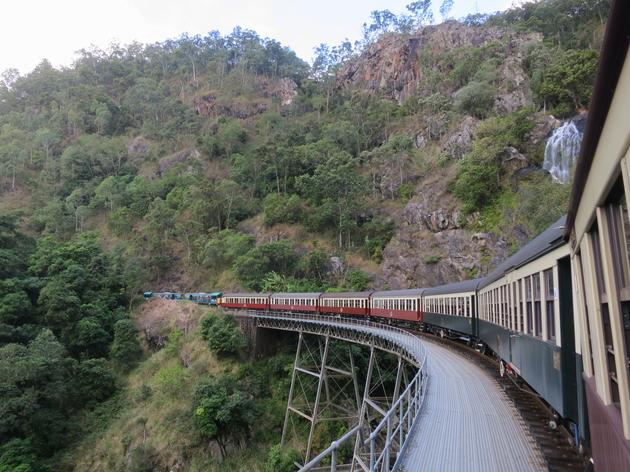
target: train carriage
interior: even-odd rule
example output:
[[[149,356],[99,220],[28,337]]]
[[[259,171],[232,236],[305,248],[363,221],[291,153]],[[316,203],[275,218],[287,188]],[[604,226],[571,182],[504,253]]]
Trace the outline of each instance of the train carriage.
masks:
[[[449,284],[438,287],[426,289],[423,294],[422,301],[424,323],[430,325],[458,333],[462,333],[473,337],[477,335],[476,309],[476,291],[481,279],[475,279],[462,282]]]
[[[359,316],[368,316],[369,302],[371,292],[334,292],[332,293],[323,293],[320,298],[320,311],[323,313],[328,313],[348,315]]]
[[[577,313],[583,333],[583,380],[587,399],[592,451],[596,471],[630,470],[630,218],[628,214],[630,199],[630,123],[627,118],[630,105],[630,1],[616,1],[613,5],[605,37],[588,120],[576,168],[569,208],[566,237],[570,242]]]
[[[269,303],[270,293],[225,293],[219,300],[218,305],[227,308],[234,309],[268,310],[270,305]]]
[[[270,309],[281,311],[288,311],[314,313],[318,312],[319,300],[321,293],[317,292],[307,292],[305,293],[274,293],[270,295]]]
[[[406,290],[382,291],[372,292],[370,300],[370,316],[417,322],[422,322],[422,307],[421,303],[422,295],[425,289],[404,289]]]
[[[563,239],[566,217],[562,217],[532,241],[497,267],[489,276],[480,283],[478,293],[478,337],[536,391],[562,417],[572,422],[576,439],[585,438],[587,425],[583,406],[584,402],[578,384],[581,368],[580,331],[574,316],[569,251]]]

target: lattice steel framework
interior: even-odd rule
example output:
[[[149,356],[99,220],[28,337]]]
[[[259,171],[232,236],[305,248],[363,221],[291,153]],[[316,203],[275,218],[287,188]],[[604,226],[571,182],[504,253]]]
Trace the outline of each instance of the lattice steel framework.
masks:
[[[345,470],[360,471],[393,471],[397,469],[421,408],[426,390],[428,379],[426,372],[426,356],[424,347],[419,339],[409,332],[384,324],[370,322],[354,318],[342,318],[330,316],[289,313],[271,314],[264,312],[241,312],[237,315],[256,318],[258,327],[299,332],[299,337],[282,437],[284,444],[293,415],[311,422],[304,465],[300,465],[300,471],[315,470],[324,470],[323,463],[329,463],[329,470],[336,471],[340,466]],[[323,420],[325,411],[333,411],[329,381],[335,374],[346,378],[352,384],[357,408],[356,412],[343,408],[332,415],[327,415],[328,419],[356,419],[356,425],[317,456],[311,459],[313,435],[317,424]],[[331,338],[369,346],[370,354],[362,398],[360,398],[356,374],[351,352],[347,369],[332,366],[329,358]],[[395,380],[391,396],[384,387],[384,373],[379,363],[376,351],[384,351],[397,356]],[[351,463],[342,466],[337,463],[340,449],[351,442],[355,441]],[[314,400],[309,402],[302,378],[311,379]],[[320,336],[316,349],[310,349],[305,334]],[[407,371],[410,366],[414,372],[410,380]]]

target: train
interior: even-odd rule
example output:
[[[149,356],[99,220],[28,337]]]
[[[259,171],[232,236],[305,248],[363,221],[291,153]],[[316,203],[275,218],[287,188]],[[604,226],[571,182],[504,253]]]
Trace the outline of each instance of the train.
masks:
[[[220,292],[204,293],[206,292],[190,293],[166,292],[161,292],[145,291],[142,296],[146,299],[150,299],[155,298],[171,300],[185,300],[194,302],[200,304],[212,306],[216,306],[219,299],[224,293]]]
[[[578,447],[587,446],[596,471],[630,470],[630,122],[627,117],[630,101],[630,5],[627,0],[613,0],[605,33],[587,122],[575,170],[567,213],[484,277],[440,286],[399,290],[331,293],[216,293],[210,304],[233,310],[252,310],[273,313],[293,312],[340,317],[356,317],[414,328],[457,339],[496,356],[502,369],[522,380],[557,416],[550,426],[562,423],[571,431]],[[165,292],[163,297],[176,299],[194,295]],[[202,303],[210,298],[202,296],[193,300]]]
[[[315,313],[320,315],[354,317],[412,328],[459,340],[498,357],[503,368],[519,377],[544,399],[556,417],[555,423],[563,422],[572,433],[578,447],[588,439],[588,425],[584,397],[578,389],[581,368],[580,333],[573,316],[570,259],[570,251],[563,238],[566,220],[564,215],[545,231],[506,260],[486,277],[436,287],[381,291],[315,293],[224,293],[216,304],[230,310],[249,310],[273,313]]]

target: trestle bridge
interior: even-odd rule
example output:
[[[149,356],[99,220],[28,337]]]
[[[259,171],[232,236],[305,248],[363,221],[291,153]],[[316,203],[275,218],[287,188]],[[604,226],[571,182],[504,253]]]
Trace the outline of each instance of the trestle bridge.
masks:
[[[300,471],[442,471],[546,471],[546,464],[539,447],[515,407],[496,382],[474,362],[442,346],[419,337],[414,333],[394,326],[357,319],[293,313],[270,314],[261,310],[236,313],[253,321],[257,329],[289,331],[299,334],[281,442],[286,443],[301,431],[307,434],[305,456],[298,466]],[[315,451],[314,445],[317,427],[327,421],[343,421],[347,426],[344,433],[322,451]],[[351,345],[361,345],[369,353],[368,362],[358,366]],[[331,349],[336,340],[348,343],[345,350]],[[389,361],[385,363],[382,353],[387,353]]]

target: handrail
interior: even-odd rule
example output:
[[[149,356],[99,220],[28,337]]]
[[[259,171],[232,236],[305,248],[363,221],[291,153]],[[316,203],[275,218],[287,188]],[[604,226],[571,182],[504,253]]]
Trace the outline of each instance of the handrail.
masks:
[[[331,471],[335,472],[337,467],[337,453],[340,446],[342,445],[359,432],[361,426],[356,425],[340,438],[332,442],[330,446],[306,464],[300,468],[299,472],[307,471],[319,465],[322,460],[331,455]]]
[[[401,346],[416,360],[419,369],[422,369],[426,358],[426,350],[424,345],[418,337],[400,328],[392,326],[388,324],[369,321],[354,317],[340,317],[332,315],[296,313],[291,313],[285,312],[272,314],[259,311],[246,311],[247,315],[251,317],[268,319],[293,321],[298,320],[309,322],[323,322],[329,325],[335,325],[341,327],[346,327],[349,325],[382,330],[402,336],[407,341],[411,343],[410,345]],[[395,342],[401,340],[391,336],[390,340]],[[371,333],[377,335],[380,333]]]

